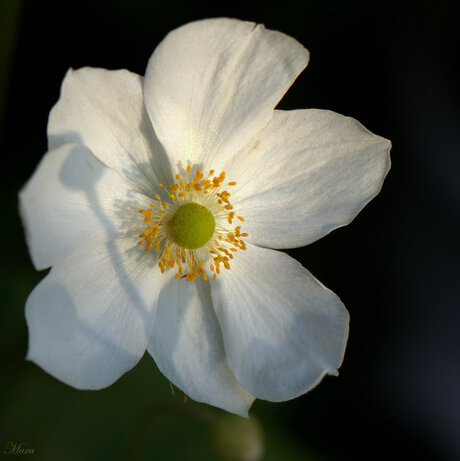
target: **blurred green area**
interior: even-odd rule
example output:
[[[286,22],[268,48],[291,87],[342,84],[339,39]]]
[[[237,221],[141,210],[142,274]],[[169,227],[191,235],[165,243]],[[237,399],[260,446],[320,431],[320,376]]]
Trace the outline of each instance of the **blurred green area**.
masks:
[[[7,441],[25,442],[36,451],[36,459],[49,460],[145,460],[149,459],[168,460],[188,460],[195,461],[219,459],[213,450],[210,437],[213,426],[223,412],[190,401],[184,403],[182,393],[176,388],[173,395],[169,384],[157,370],[151,359],[146,356],[137,367],[108,389],[96,392],[86,392],[74,390],[41,372],[31,363],[7,366],[10,377],[10,386],[2,391],[1,407],[2,411],[2,451]],[[263,425],[266,443],[264,460],[322,460],[287,432],[281,423],[275,423],[262,405],[257,404],[253,413],[270,422]],[[232,428],[228,427],[228,431],[231,437]]]

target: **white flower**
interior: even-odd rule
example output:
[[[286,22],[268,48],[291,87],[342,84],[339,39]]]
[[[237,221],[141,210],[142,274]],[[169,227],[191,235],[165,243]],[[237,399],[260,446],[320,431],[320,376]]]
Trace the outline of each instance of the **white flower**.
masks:
[[[144,78],[125,70],[113,71],[91,68],[67,72],[59,100],[51,112],[48,126],[49,150],[19,197],[33,263],[37,269],[53,268],[31,294],[25,307],[30,336],[28,357],[61,381],[80,389],[98,389],[109,385],[135,365],[147,349],[167,378],[193,399],[245,416],[254,398],[281,401],[297,397],[315,386],[325,374],[336,374],[341,364],[348,335],[348,314],[338,297],[316,280],[304,267],[278,249],[303,246],[350,222],[366,203],[378,193],[389,167],[390,142],[369,132],[355,120],[324,110],[274,111],[279,100],[308,63],[309,52],[293,38],[252,23],[229,19],[213,19],[190,23],[170,33],[154,51]]]

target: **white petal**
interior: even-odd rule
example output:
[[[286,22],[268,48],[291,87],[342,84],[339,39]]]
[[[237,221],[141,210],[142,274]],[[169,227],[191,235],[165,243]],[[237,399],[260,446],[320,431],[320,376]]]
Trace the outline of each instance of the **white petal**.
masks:
[[[154,190],[153,186],[160,182],[169,183],[167,177],[169,165],[161,145],[155,135],[149,118],[145,110],[142,91],[142,77],[126,70],[111,71],[97,68],[84,68],[77,70],[69,69],[62,85],[60,98],[50,113],[48,128],[49,150],[66,143],[78,143],[86,146],[105,164],[117,170],[128,181],[142,192],[152,195]]]
[[[354,119],[324,110],[277,111],[251,151],[242,151],[225,167],[228,179],[236,181],[231,200],[237,212],[245,218],[243,230],[249,234],[248,241],[263,246],[277,248],[290,248],[311,243],[338,227],[348,224],[356,215],[380,190],[384,179],[390,167],[389,152],[392,144],[387,140],[374,135]]]
[[[169,283],[163,287],[160,297],[152,337],[148,350],[165,376],[194,400],[207,403],[246,417],[248,409],[254,399],[235,379],[229,368],[225,358],[220,330],[212,306],[209,290],[209,284],[200,279],[193,282],[180,281],[170,277]]]
[[[174,30],[158,45],[149,62],[144,82],[144,90],[146,106],[158,136],[165,147],[173,164],[185,166],[187,161],[203,166],[203,162],[216,170],[223,159],[232,156],[253,139],[267,123],[271,117],[275,106],[308,62],[308,51],[294,39],[282,33],[265,29],[263,25],[226,18],[219,18],[193,22]]]
[[[283,253],[248,245],[247,250],[237,253],[232,261],[230,270],[223,272],[210,287],[215,310],[222,329],[226,357],[230,367],[238,381],[257,398],[273,401],[283,401],[299,396],[314,387],[325,374],[337,374],[336,369],[341,366],[348,334],[348,313],[338,297],[327,289],[296,261]]]
[[[80,251],[88,246],[129,235],[138,235],[144,227],[142,217],[138,210],[150,204],[148,198],[134,191],[117,173],[100,162],[83,146],[67,144],[47,153],[41,161],[35,173],[20,193],[20,210],[26,229],[27,240],[34,265],[38,269],[46,268],[76,251]]]
[[[94,247],[85,252],[55,265],[47,277],[36,287],[27,300],[26,317],[29,329],[29,345],[28,358],[36,363],[53,376],[74,387],[81,389],[98,389],[109,385],[134,366],[143,354],[150,336],[159,292],[163,278],[154,261],[137,244],[136,239],[126,239]]]

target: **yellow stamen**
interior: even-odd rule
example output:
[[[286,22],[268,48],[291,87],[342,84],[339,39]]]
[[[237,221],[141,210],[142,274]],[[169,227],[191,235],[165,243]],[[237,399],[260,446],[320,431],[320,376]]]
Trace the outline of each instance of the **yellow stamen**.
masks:
[[[242,238],[247,237],[247,233],[241,233],[240,226],[233,227],[234,218],[244,222],[244,217],[236,215],[230,202],[230,193],[224,189],[225,171],[215,176],[215,172],[212,168],[205,178],[200,168],[196,169],[193,178],[189,179],[192,166],[186,165],[186,177],[182,178],[180,174],[175,175],[176,183],[169,185],[169,193],[163,184],[159,184],[160,189],[165,191],[170,201],[162,201],[158,194],[154,195],[154,200],[148,209],[139,211],[144,217],[143,221],[148,225],[139,236],[142,240],[137,243],[145,246],[145,252],[153,248],[158,254],[158,265],[162,274],[167,269],[176,269],[175,279],[184,279],[188,281],[193,281],[202,276],[204,280],[208,280],[208,269],[212,275],[213,282],[219,274],[221,264],[225,269],[230,270],[230,262],[238,250],[245,250],[246,246]],[[215,229],[211,239],[200,248],[190,249],[181,246],[171,237],[171,222],[177,210],[186,203],[196,203],[208,209],[215,219]],[[236,186],[236,181],[229,181],[226,186]],[[204,263],[209,260],[206,270]]]

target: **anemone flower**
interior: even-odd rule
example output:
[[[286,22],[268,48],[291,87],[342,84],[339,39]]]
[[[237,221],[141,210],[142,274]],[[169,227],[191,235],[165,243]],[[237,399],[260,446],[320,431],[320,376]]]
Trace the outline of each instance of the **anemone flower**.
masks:
[[[78,389],[98,389],[108,386],[138,362],[147,349],[163,374],[190,397],[244,416],[255,398],[281,402],[301,395],[316,385],[327,374],[336,374],[342,362],[348,334],[348,313],[340,300],[291,257],[277,250],[307,245],[352,220],[379,191],[389,167],[390,142],[373,134],[353,119],[325,110],[274,110],[276,105],[308,62],[309,52],[292,37],[250,22],[221,18],[193,22],[170,32],[151,55],[144,78],[126,70],[111,71],[97,68],[70,69],[63,82],[60,97],[50,114],[48,128],[49,150],[20,194],[20,206],[32,260],[36,269],[52,268],[27,299],[26,314],[29,331],[28,357],[56,378]]]

